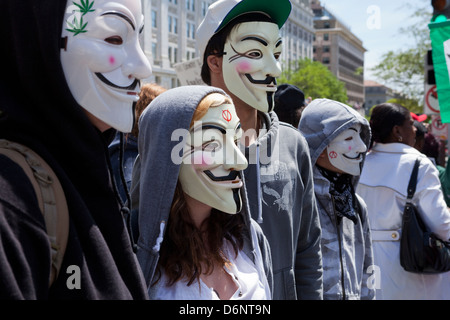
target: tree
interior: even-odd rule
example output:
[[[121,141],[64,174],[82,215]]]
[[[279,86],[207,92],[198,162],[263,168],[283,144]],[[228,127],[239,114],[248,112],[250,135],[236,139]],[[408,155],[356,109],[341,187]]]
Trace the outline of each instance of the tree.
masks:
[[[407,34],[411,40],[411,47],[401,50],[389,51],[382,56],[381,62],[372,69],[375,76],[383,81],[388,86],[392,86],[405,94],[410,99],[416,100],[418,102],[423,98],[424,92],[424,70],[425,56],[431,45],[428,28],[428,24],[431,18],[430,6],[429,1],[426,7],[414,7],[415,11],[410,17],[413,21],[411,25],[399,29],[399,33]]]
[[[399,104],[403,106],[412,112],[419,114],[423,113],[423,108],[418,104],[417,100],[408,98],[396,98],[386,101],[389,103],[394,103]]]
[[[306,97],[310,97],[314,99],[319,98],[326,98],[346,103],[348,99],[345,84],[337,79],[328,68],[319,62],[306,58],[298,60],[296,63],[292,63],[288,69],[283,71],[282,75],[278,79],[278,83],[288,83],[299,87],[304,93]]]

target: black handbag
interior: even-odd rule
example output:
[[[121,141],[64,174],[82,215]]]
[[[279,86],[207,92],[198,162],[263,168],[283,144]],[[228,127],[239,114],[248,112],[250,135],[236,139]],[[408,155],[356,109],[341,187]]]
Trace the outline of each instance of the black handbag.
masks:
[[[402,232],[400,242],[400,264],[408,272],[431,274],[440,273],[450,271],[450,243],[441,240],[434,235],[427,227],[422,220],[418,211],[412,201],[416,189],[418,169],[420,164],[420,159],[417,159],[409,182],[407,199],[403,214],[402,227]]]

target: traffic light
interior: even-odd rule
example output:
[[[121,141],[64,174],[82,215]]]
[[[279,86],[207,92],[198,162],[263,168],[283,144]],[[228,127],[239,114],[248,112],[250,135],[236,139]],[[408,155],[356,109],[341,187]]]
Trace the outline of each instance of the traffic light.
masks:
[[[450,18],[450,0],[432,0],[431,3],[434,10],[433,11],[433,16],[431,22],[441,22],[446,20]]]
[[[425,57],[425,63],[424,67],[425,71],[424,78],[424,90],[425,94],[424,99],[424,113],[428,115],[433,114],[438,114],[440,111],[439,101],[438,99],[436,81],[432,55],[432,50],[428,50],[428,51]]]
[[[435,75],[434,71],[432,55],[432,50],[428,50],[425,60],[425,83],[429,85],[435,85],[436,83]]]

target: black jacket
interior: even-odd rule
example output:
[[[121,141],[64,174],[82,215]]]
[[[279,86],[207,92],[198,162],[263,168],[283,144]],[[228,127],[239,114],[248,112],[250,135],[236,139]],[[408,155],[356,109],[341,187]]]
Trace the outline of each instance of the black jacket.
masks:
[[[82,108],[75,101],[66,83],[60,60],[60,38],[66,1],[56,0],[1,0],[0,9],[4,16],[0,21],[0,31],[5,64],[0,79],[0,139],[7,139],[24,144],[39,154],[55,171],[63,187],[69,208],[70,222],[69,239],[60,275],[52,287],[48,290],[48,277],[50,268],[49,249],[44,222],[30,183],[22,170],[6,158],[0,155],[0,299],[147,299],[147,291],[121,216],[118,202],[113,190],[107,163],[107,146],[110,141],[91,124]],[[65,271],[72,265],[80,267],[81,289],[69,289],[65,282],[72,274]]]

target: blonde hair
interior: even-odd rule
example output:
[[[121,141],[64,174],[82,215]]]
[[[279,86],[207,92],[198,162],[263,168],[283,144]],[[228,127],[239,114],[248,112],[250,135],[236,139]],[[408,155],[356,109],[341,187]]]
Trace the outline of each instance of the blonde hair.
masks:
[[[209,108],[216,107],[217,107],[224,104],[232,104],[232,100],[228,97],[220,93],[214,92],[216,93],[213,93],[209,94],[202,99],[198,105],[193,115],[190,125],[190,127],[192,127],[195,121],[199,121],[207,112]]]

